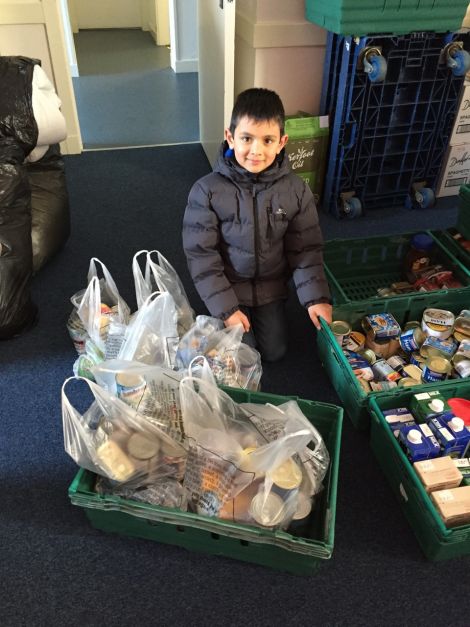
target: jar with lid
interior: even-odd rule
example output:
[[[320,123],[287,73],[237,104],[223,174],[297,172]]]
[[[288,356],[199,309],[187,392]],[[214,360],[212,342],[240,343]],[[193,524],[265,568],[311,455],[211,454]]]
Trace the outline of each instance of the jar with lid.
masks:
[[[431,256],[434,245],[434,241],[432,237],[425,233],[418,233],[411,238],[409,250],[405,256],[404,261],[404,273],[407,279],[410,283],[414,283],[420,275],[423,270],[431,264]]]

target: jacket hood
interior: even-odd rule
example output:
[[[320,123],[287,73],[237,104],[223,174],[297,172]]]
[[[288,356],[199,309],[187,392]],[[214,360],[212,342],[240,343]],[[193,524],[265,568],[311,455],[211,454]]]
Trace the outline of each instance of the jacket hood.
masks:
[[[240,184],[266,183],[270,184],[286,175],[291,171],[289,159],[283,148],[271,166],[259,173],[252,173],[240,166],[233,155],[226,156],[226,152],[229,148],[228,144],[225,140],[221,145],[217,159],[213,169],[216,172],[231,179],[231,180]]]

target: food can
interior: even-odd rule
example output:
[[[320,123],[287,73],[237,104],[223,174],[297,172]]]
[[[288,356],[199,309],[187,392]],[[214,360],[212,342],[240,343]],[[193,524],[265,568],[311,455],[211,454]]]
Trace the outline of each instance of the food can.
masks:
[[[401,328],[397,321],[391,313],[385,312],[378,314],[372,314],[365,316],[362,320],[362,325],[367,334],[371,334],[376,340],[380,340],[388,338],[396,338],[401,332]]]
[[[393,355],[386,360],[389,365],[396,371],[401,373],[402,370],[406,363],[405,359],[399,355]]]
[[[417,327],[413,327],[406,330],[399,336],[399,340],[400,346],[404,352],[409,353],[413,352],[418,350],[425,340],[426,336],[419,326]]]
[[[466,340],[463,340],[459,345],[457,350],[452,359],[454,366],[460,362],[466,360],[470,360],[470,339]]]
[[[345,338],[343,346],[347,349],[352,351],[356,351],[356,352],[360,351],[364,348],[365,342],[365,335],[361,333],[356,331],[352,331],[349,336],[350,337]]]
[[[398,350],[400,345],[397,337],[393,338],[377,339],[374,335],[372,331],[369,331],[366,336],[366,341],[365,346],[369,349],[373,351],[378,357],[386,359],[395,354]]]
[[[146,387],[146,382],[143,376],[129,372],[120,372],[115,376],[116,386],[116,392],[118,397],[133,408],[137,409],[144,395]]]
[[[422,369],[423,366],[426,359],[418,352],[412,352],[409,358],[410,364],[415,365]]]
[[[264,493],[264,491],[260,491],[252,500],[249,507],[249,512],[254,521],[264,527],[274,527],[281,523],[283,519],[284,505],[283,499],[277,494],[273,492]]]
[[[458,344],[453,338],[443,339],[436,337],[428,336],[420,348],[420,355],[426,358],[433,357],[443,357],[449,359],[453,357],[457,350]]]
[[[407,376],[408,377],[404,377],[398,381],[398,386],[401,387],[410,387],[414,386],[421,385],[421,379],[417,379]]]
[[[380,359],[374,363],[371,367],[373,372],[375,376],[378,380],[383,380],[396,381],[401,378],[401,375],[392,368],[384,359]]]
[[[454,330],[461,334],[466,335],[464,336],[470,337],[470,310],[462,310],[455,320],[454,326]]]
[[[423,381],[430,383],[442,381],[446,379],[452,370],[452,366],[450,361],[443,357],[429,357],[425,362],[422,377]]]
[[[403,331],[408,331],[409,329],[420,328],[421,328],[421,323],[418,321],[410,321],[406,323],[403,328]]]
[[[429,336],[445,339],[449,338],[452,333],[455,317],[452,312],[445,310],[429,308],[424,311],[421,326],[423,331]]]
[[[397,383],[398,382],[394,381],[384,380],[386,381],[374,381],[370,383],[370,384],[372,391],[379,391],[377,392],[386,391],[397,387]]]
[[[403,368],[402,373],[403,377],[419,380],[421,379],[422,375],[422,369],[416,365],[412,364],[408,364]]]
[[[453,336],[456,341],[461,342],[467,339],[469,339],[469,336],[462,333],[454,329]]]
[[[370,349],[364,348],[363,350],[359,351],[359,354],[370,364],[374,364],[377,359],[377,358],[374,352]]]
[[[470,377],[470,359],[460,360],[457,364],[454,364],[454,368],[455,370],[461,378],[466,378]]]
[[[351,327],[349,323],[341,320],[331,322],[330,328],[337,341],[340,346],[344,346],[351,332]]]

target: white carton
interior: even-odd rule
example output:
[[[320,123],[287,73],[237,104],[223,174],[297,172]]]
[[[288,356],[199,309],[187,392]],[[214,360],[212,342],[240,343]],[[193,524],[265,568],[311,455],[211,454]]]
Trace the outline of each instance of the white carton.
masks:
[[[437,186],[437,197],[458,195],[460,186],[466,184],[470,184],[470,143],[458,145],[449,146],[444,157],[442,170],[439,182]]]
[[[451,145],[470,143],[470,85],[466,80],[461,96],[459,106],[449,144]]]

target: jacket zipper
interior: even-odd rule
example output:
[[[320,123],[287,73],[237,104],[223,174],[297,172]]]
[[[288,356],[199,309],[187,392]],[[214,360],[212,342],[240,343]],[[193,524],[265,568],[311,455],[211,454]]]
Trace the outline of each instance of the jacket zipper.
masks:
[[[257,197],[255,187],[253,187],[252,192],[253,203],[254,221],[254,243],[255,265],[255,269],[254,280],[256,283],[258,276],[259,271],[258,258],[258,241],[259,225],[257,207]],[[257,307],[257,300],[256,285],[252,283],[253,287],[253,305]]]

